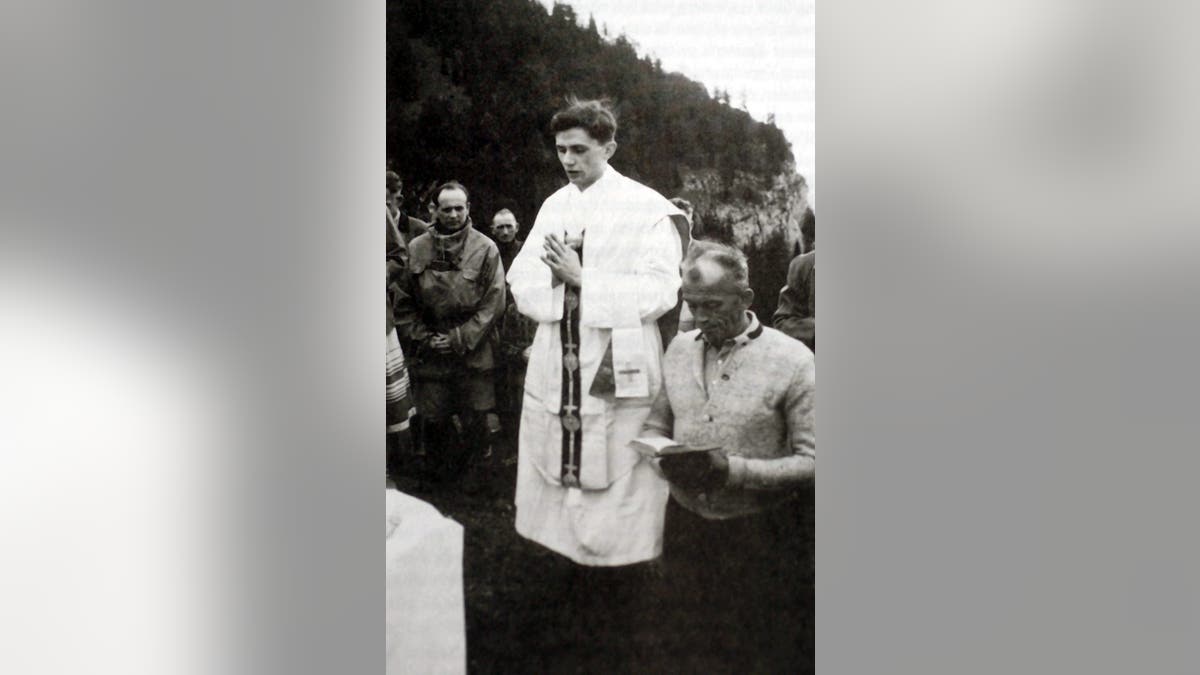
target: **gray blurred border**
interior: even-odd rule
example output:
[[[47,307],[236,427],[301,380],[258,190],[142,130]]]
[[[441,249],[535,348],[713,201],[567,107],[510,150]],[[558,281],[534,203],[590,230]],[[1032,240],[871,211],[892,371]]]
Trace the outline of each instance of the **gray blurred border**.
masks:
[[[818,7],[818,169],[821,174],[821,479],[818,494],[818,668],[821,673],[1194,673],[1197,625],[1196,460],[1196,247],[1195,43],[1185,31],[1197,18],[1159,4],[887,3],[852,0]],[[178,8],[147,2],[24,2],[0,11],[0,74],[7,104],[0,132],[0,259],[34,290],[57,278],[147,336],[170,335],[194,364],[212,363],[229,416],[197,497],[225,520],[204,561],[212,576],[195,581],[220,600],[221,672],[380,672],[383,662],[379,477],[382,465],[378,237],[378,173],[383,164],[383,3],[210,3]]]
[[[1198,548],[1195,533],[1198,418],[1195,411],[1197,312],[1197,170],[1195,65],[1194,14],[1155,3],[883,3],[852,0],[818,7],[818,170],[822,176],[820,296],[821,352],[817,662],[820,673],[1196,673]]]
[[[71,297],[109,315],[145,343],[171,346],[180,401],[194,398],[198,367],[220,416],[203,429],[178,428],[179,443],[164,442],[159,450],[195,472],[178,480],[177,503],[144,503],[141,508],[169,516],[196,505],[216,523],[214,530],[197,531],[200,578],[179,577],[215,610],[195,636],[111,636],[106,653],[91,654],[88,669],[134,671],[122,655],[180,649],[177,672],[270,673],[377,673],[383,671],[383,538],[378,534],[383,504],[383,286],[378,215],[384,159],[384,2],[159,3],[140,0],[97,2],[8,2],[0,12],[0,74],[5,100],[0,145],[0,263],[21,272],[16,288],[36,297],[52,279]],[[84,515],[106,485],[92,483],[90,491],[58,491],[65,508]],[[76,457],[110,441],[61,448],[57,472],[73,477],[83,465]],[[107,625],[71,626],[69,614],[57,631],[59,649],[70,651],[72,630],[110,631]],[[204,644],[213,669],[197,665],[183,654],[189,638]],[[73,401],[67,389],[61,401],[63,424],[71,425]],[[193,441],[200,435],[216,439],[198,452]],[[200,607],[176,606],[167,611],[196,614]],[[77,323],[80,338],[100,327]],[[77,562],[83,579],[96,567]],[[110,606],[113,617],[137,608]],[[193,526],[178,516],[176,528]]]

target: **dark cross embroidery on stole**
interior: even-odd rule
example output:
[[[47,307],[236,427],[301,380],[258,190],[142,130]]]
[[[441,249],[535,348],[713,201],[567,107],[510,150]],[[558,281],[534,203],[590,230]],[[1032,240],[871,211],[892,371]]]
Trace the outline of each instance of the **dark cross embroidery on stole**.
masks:
[[[579,290],[566,286],[564,290],[564,300],[563,317],[560,323],[560,335],[562,346],[562,383],[560,421],[563,429],[562,438],[562,457],[561,482],[564,487],[580,487],[580,456],[582,439],[580,410],[581,400],[581,373],[579,353],[580,303]],[[582,261],[582,245],[578,250]]]

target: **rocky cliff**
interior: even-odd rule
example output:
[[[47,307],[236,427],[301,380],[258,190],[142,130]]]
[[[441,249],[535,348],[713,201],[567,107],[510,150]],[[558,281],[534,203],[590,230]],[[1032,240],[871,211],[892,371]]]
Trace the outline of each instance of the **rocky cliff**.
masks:
[[[682,196],[695,206],[695,235],[731,242],[743,250],[759,249],[782,237],[789,253],[801,237],[801,220],[808,205],[808,189],[806,179],[796,172],[794,165],[787,163],[782,171],[767,182],[760,177],[739,171],[728,177],[722,177],[717,170],[681,171],[683,182]]]

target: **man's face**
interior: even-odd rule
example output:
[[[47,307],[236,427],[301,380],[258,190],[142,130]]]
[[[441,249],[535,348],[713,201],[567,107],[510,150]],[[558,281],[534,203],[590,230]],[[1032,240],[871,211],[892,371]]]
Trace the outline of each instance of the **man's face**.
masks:
[[[723,268],[709,260],[701,259],[685,271],[683,276],[682,295],[693,315],[696,327],[700,329],[706,340],[712,344],[719,345],[741,333],[745,326],[745,313],[753,300],[753,290],[741,287],[730,280]]]
[[[450,231],[456,231],[465,226],[469,213],[469,205],[466,194],[462,190],[452,189],[445,189],[437,196],[436,218],[443,229]]]
[[[386,203],[389,208],[397,211],[402,200],[402,195],[400,191],[386,190]]]
[[[507,214],[503,214],[495,217],[492,224],[492,233],[496,240],[503,243],[510,243],[515,240],[517,231],[517,224],[514,216]]]
[[[571,182],[583,191],[602,176],[608,161],[616,150],[616,142],[600,143],[582,128],[574,128],[556,133],[555,139],[558,158]]]

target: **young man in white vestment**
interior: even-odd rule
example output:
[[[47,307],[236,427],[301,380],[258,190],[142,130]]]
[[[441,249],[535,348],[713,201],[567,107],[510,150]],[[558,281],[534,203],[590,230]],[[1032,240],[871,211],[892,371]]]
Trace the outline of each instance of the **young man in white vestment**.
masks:
[[[538,323],[527,371],[519,435],[519,460],[516,490],[516,528],[519,534],[585,567],[617,567],[652,560],[661,554],[668,485],[629,444],[638,434],[661,387],[662,342],[656,320],[677,306],[680,281],[681,240],[670,217],[681,212],[659,193],[617,172],[608,162],[617,149],[615,116],[602,102],[573,100],[550,121],[558,157],[570,182],[546,199],[507,277],[519,311]]]
[[[573,624],[548,627],[567,639],[566,648],[547,656],[546,671],[636,672],[640,654],[655,647],[647,584],[652,576],[644,563],[661,556],[668,484],[629,444],[639,433],[661,386],[663,345],[657,320],[678,305],[682,239],[670,217],[683,214],[659,193],[622,175],[608,164],[617,148],[615,116],[602,102],[572,100],[550,120],[558,157],[570,182],[545,200],[507,278],[519,311],[538,323],[527,368],[520,426],[515,525],[519,535],[559,555],[542,568],[529,570],[531,584],[542,585]],[[613,630],[627,636],[617,653],[601,653],[590,636]]]

